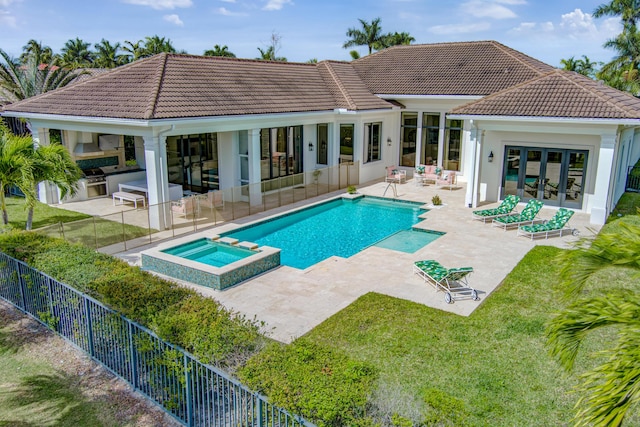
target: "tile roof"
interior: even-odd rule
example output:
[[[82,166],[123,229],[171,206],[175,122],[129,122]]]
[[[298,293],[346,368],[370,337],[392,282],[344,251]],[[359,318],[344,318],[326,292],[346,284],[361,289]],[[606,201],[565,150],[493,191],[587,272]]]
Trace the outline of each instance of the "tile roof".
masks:
[[[358,75],[351,63],[334,61],[323,61],[318,64],[318,70],[325,81],[328,89],[334,98],[338,108],[344,108],[350,110],[361,110],[387,108],[391,106],[389,103],[372,94]]]
[[[473,102],[455,108],[449,113],[461,115],[518,116],[537,117],[607,119],[640,119],[640,99],[625,92],[620,91],[576,73],[557,69],[531,80]]]
[[[337,68],[336,75],[342,81],[330,82],[329,86],[353,88],[354,92],[349,103],[342,97],[334,98],[336,91],[328,88],[327,73],[320,65],[172,54],[160,54],[115,69],[90,79],[13,104],[4,109],[17,112],[133,119],[159,119],[334,110],[342,105],[359,108],[392,108],[390,104],[364,91],[356,73],[340,66],[324,68]]]
[[[487,95],[536,77],[555,68],[494,41],[479,41],[477,42],[464,42],[398,46],[383,50],[352,62],[362,79],[374,94],[441,95]]]

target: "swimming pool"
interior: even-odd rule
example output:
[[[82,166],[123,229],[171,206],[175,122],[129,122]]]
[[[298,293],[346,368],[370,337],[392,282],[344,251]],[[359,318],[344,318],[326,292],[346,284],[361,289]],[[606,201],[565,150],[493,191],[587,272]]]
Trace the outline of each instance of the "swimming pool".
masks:
[[[256,253],[251,250],[235,246],[220,243],[204,238],[203,238],[163,250],[162,252],[179,257],[217,267],[222,267],[250,256]]]
[[[412,226],[421,220],[418,216],[425,211],[419,207],[423,204],[366,196],[354,199],[340,198],[298,211],[228,232],[221,235],[244,241],[249,241],[264,245],[281,249],[281,264],[300,269],[306,268],[331,256],[349,257],[372,245],[380,243],[381,247],[395,249],[392,241],[385,247],[381,242],[401,230],[411,230]],[[434,238],[442,234],[437,232]]]

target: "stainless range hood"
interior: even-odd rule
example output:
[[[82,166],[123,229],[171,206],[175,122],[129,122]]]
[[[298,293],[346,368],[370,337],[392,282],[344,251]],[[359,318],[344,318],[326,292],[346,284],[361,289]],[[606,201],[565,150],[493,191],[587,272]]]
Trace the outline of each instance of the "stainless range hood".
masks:
[[[97,153],[103,151],[101,150],[100,150],[97,144],[92,142],[88,143],[82,143],[78,142],[76,146],[73,153],[78,154]]]

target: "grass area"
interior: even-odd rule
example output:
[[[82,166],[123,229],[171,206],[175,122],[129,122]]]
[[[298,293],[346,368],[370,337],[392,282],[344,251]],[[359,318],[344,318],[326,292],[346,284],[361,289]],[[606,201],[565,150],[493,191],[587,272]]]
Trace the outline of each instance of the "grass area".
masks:
[[[89,215],[54,207],[41,203],[37,203],[34,209],[33,230],[44,228],[42,232],[53,237],[59,237],[75,243],[81,243],[91,248],[102,247],[150,234],[148,229],[128,224],[122,225],[119,216],[114,216],[114,221],[101,218],[95,218]],[[10,226],[16,229],[24,229],[26,224],[27,211],[24,206],[24,198],[10,197],[6,199]],[[64,225],[59,226],[60,222]]]
[[[0,390],[0,427],[41,426],[71,427],[80,426],[136,426],[154,422],[163,423],[159,410],[151,417],[146,416],[130,397],[125,397],[112,389],[115,385],[111,379],[103,379],[104,374],[98,374],[93,364],[85,359],[80,359],[68,345],[32,321],[25,321],[22,315],[16,315],[17,311],[3,304],[0,308]],[[124,385],[125,394],[129,393]]]
[[[429,419],[436,425],[499,426],[568,425],[573,415],[572,408],[579,396],[570,392],[577,379],[577,374],[567,375],[547,354],[544,334],[546,322],[566,304],[557,283],[559,269],[553,258],[562,250],[554,247],[538,246],[533,249],[508,276],[500,287],[469,317],[463,317],[407,301],[373,293],[367,294],[311,331],[307,337],[316,343],[345,351],[353,357],[373,364],[380,372],[377,396],[373,399],[382,412],[390,416],[395,411],[414,421]],[[605,334],[590,339],[586,346],[587,350],[609,339]],[[593,366],[596,360],[580,360],[583,367]]]
[[[85,214],[48,206],[47,204],[37,203],[34,209],[33,221],[32,228],[35,229],[47,226],[61,222],[70,222],[90,218],[90,215]],[[27,211],[25,207],[25,199],[18,197],[6,197],[7,210],[10,224],[14,229],[25,229],[27,215]]]
[[[640,208],[640,193],[625,192],[620,199],[617,204],[615,208],[611,213],[608,219],[608,223],[623,216],[638,214],[637,209]]]

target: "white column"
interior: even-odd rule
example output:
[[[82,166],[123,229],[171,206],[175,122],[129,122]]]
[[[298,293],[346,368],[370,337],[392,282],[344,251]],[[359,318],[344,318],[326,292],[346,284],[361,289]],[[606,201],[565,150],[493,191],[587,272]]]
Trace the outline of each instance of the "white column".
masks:
[[[248,153],[249,165],[249,172],[250,190],[249,195],[250,199],[249,201],[251,206],[262,205],[261,176],[261,152],[260,129],[252,129],[248,131],[248,143],[249,149]]]
[[[416,145],[415,161],[414,167],[420,166],[421,162],[421,154],[423,149],[422,144],[423,140],[422,136],[423,130],[423,112],[418,112],[417,120]],[[402,147],[399,148],[402,150]]]
[[[444,168],[444,164],[445,158],[444,160],[445,137],[446,117],[445,113],[440,113],[439,127],[438,140],[438,166]]]
[[[166,137],[152,136],[154,137],[144,137],[145,160],[146,170],[147,187],[149,203],[149,209],[150,227],[159,230],[165,230],[170,224],[170,202],[168,180],[166,170],[167,166],[166,155]]]
[[[464,174],[467,179],[467,185],[465,197],[465,206],[476,208],[477,204],[477,194],[479,171],[480,134],[477,128],[468,122],[464,124],[467,125],[472,126],[465,146],[465,161]]]
[[[46,204],[55,204],[60,202],[58,187],[48,181],[44,181],[37,184],[37,192],[39,201]],[[50,145],[48,129],[42,128],[33,128],[29,125],[33,141],[34,148],[37,149],[39,146]]]
[[[601,140],[596,173],[595,178],[594,193],[592,197],[591,218],[590,222],[594,224],[605,224],[609,211],[609,194],[613,172],[615,146],[616,142],[616,134],[607,134],[601,136]]]

